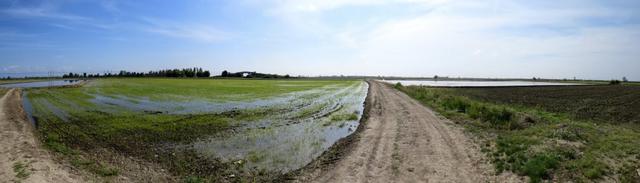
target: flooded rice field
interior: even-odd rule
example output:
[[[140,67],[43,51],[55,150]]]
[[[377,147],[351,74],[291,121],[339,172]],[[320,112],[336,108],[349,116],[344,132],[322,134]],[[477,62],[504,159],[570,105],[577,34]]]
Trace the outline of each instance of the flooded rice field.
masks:
[[[581,84],[571,83],[547,82],[522,81],[445,81],[423,80],[382,80],[382,81],[393,84],[400,83],[403,85],[425,86],[446,87],[488,87],[511,86],[560,86],[579,85]]]
[[[64,86],[78,84],[79,81],[80,83],[80,80],[52,80],[50,81],[42,81],[32,82],[18,83],[4,84],[0,85],[0,87],[11,88],[32,88],[47,87]]]
[[[280,172],[285,172],[303,167],[321,154],[340,139],[349,135],[355,131],[363,114],[365,100],[369,85],[362,81],[343,81],[319,85],[315,84],[309,89],[291,92],[284,92],[275,96],[250,100],[235,100],[219,101],[208,98],[183,96],[186,100],[159,100],[137,95],[106,93],[97,85],[93,83],[80,88],[38,89],[26,90],[24,97],[24,106],[31,119],[38,122],[59,122],[56,126],[71,124],[98,126],[109,127],[106,131],[110,133],[131,135],[130,130],[155,130],[160,131],[171,130],[166,133],[177,133],[172,130],[176,123],[167,128],[160,121],[178,121],[200,115],[212,115],[217,117],[203,120],[217,121],[221,117],[227,120],[228,129],[216,134],[198,136],[193,140],[165,140],[157,135],[149,135],[157,139],[151,140],[167,152],[195,152],[200,156],[216,159],[226,162],[242,162],[244,169],[256,169]],[[280,87],[308,87],[303,83],[274,83]],[[109,139],[116,135],[103,134]],[[162,91],[153,91],[156,95]],[[238,95],[236,92],[228,95]],[[175,96],[165,98],[177,98]]]
[[[364,103],[368,87],[366,83],[362,83],[330,92],[317,93],[318,91],[303,93],[307,95],[321,94],[319,96],[305,99],[304,95],[299,95],[294,99],[287,97],[290,109],[285,113],[268,116],[256,123],[249,125],[232,136],[220,138],[210,138],[193,143],[177,146],[181,148],[192,148],[207,155],[221,157],[226,160],[245,159],[248,167],[264,168],[281,171],[287,171],[297,169],[307,164],[326,150],[338,140],[349,135],[357,128],[364,109]]]

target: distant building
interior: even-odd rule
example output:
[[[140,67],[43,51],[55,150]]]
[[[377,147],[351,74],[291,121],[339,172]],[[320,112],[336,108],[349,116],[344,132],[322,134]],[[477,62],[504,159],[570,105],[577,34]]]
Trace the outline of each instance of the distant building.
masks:
[[[253,72],[247,71],[243,71],[241,72],[237,72],[234,74],[239,74],[243,76],[241,77],[251,77],[257,74],[256,73],[254,70]]]

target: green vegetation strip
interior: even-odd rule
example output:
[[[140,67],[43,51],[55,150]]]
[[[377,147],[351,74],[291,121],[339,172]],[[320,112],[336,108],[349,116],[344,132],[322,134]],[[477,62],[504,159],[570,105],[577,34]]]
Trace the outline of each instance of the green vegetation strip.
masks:
[[[343,80],[269,80],[257,79],[253,80],[243,79],[178,79],[164,78],[160,79],[138,78],[133,78],[129,79],[104,79],[91,84],[90,92],[101,93],[107,95],[119,95],[129,97],[147,97],[151,100],[158,101],[188,101],[195,98],[208,99],[216,102],[235,101],[247,101],[272,97],[287,93],[307,90],[335,84],[341,85],[348,84]]]
[[[617,180],[621,182],[632,182],[640,179],[636,171],[640,168],[640,128],[638,124],[628,123],[606,123],[599,121],[587,120],[578,116],[547,112],[544,107],[532,107],[513,104],[505,101],[495,102],[487,97],[483,100],[475,99],[461,94],[463,89],[456,89],[434,88],[415,86],[404,86],[397,84],[395,87],[454,121],[462,124],[470,131],[484,139],[483,151],[490,155],[496,168],[500,172],[507,170],[530,177],[531,182],[539,182],[545,180],[552,180],[560,182],[573,181],[580,182]],[[600,108],[615,108],[615,105]],[[499,94],[495,97],[503,96]]]

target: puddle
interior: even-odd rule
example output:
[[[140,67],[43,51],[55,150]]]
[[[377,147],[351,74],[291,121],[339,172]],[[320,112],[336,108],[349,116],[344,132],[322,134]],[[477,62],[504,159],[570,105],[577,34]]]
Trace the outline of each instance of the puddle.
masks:
[[[25,112],[26,113],[28,118],[32,124],[36,127],[37,127],[37,125],[36,121],[33,116],[34,111],[33,106],[31,103],[31,102],[28,97],[28,92],[24,91],[23,94],[22,98],[23,104],[23,108]]]
[[[33,88],[46,87],[63,86],[76,84],[82,80],[53,80],[51,81],[42,81],[34,82],[20,83],[4,84],[0,85],[0,87],[11,88]]]

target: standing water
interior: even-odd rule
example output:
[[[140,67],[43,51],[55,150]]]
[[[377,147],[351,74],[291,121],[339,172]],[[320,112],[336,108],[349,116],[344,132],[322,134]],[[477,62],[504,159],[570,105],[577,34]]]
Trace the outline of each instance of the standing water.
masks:
[[[44,81],[32,82],[20,83],[4,84],[0,85],[0,87],[11,88],[33,88],[46,87],[63,86],[76,84],[81,80],[53,80],[51,81]]]

